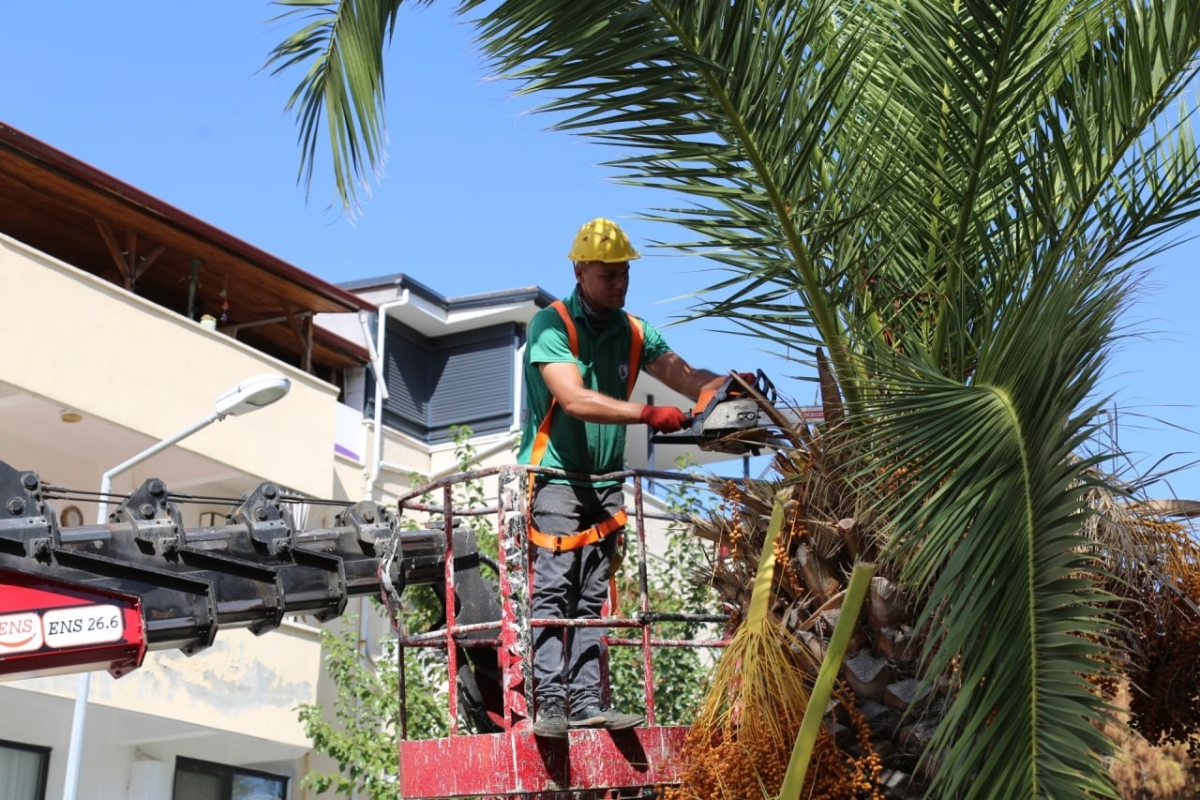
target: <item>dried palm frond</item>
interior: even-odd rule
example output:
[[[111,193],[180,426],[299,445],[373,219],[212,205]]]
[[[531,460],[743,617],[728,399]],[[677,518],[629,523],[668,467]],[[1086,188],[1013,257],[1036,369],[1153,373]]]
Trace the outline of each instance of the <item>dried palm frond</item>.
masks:
[[[783,778],[787,756],[808,702],[810,683],[816,672],[815,664],[801,655],[807,652],[771,612],[775,599],[776,545],[785,526],[796,522],[800,507],[791,489],[778,493],[761,548],[749,609],[717,666],[701,709],[686,739],[680,788],[667,790],[670,798],[775,796]]]

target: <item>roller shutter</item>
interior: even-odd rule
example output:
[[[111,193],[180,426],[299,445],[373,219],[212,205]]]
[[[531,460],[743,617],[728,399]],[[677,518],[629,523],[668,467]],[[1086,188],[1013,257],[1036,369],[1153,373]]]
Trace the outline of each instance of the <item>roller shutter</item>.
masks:
[[[476,435],[508,431],[513,418],[514,376],[513,372],[514,342],[519,328],[513,324],[499,325],[445,337],[429,338],[393,321],[389,321],[386,348],[385,379],[389,395],[384,408],[385,423],[433,445],[452,440],[451,428],[456,425],[468,425]]]

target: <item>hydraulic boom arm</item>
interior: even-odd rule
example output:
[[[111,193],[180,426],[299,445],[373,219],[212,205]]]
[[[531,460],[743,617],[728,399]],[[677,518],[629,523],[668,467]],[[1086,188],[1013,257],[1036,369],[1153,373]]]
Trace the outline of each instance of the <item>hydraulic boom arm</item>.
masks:
[[[297,530],[278,486],[263,482],[229,512],[225,525],[187,529],[162,480],[147,480],[111,514],[108,524],[60,528],[39,475],[0,464],[0,679],[108,668],[117,677],[139,666],[146,650],[179,649],[190,655],[208,647],[222,627],[247,627],[257,635],[276,628],[286,615],[307,614],[323,621],[342,615],[349,597],[379,593],[381,555],[388,552],[386,579],[397,593],[408,583],[444,583],[445,533],[441,530],[399,530],[395,513],[367,500],[342,510],[332,528]],[[474,538],[455,536],[456,589],[460,597],[485,593],[494,606],[495,599],[479,577]]]

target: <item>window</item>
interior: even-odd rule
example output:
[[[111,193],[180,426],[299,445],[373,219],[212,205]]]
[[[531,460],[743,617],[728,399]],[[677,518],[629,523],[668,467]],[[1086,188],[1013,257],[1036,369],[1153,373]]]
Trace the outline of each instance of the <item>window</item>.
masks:
[[[45,800],[50,749],[0,740],[0,800]]]
[[[384,406],[384,423],[431,444],[452,441],[451,426],[468,424],[475,435],[508,431],[514,419],[515,352],[520,328],[512,324],[502,324],[432,339],[394,321],[388,321],[384,374],[389,397]]]
[[[287,778],[273,774],[179,757],[176,760],[176,768],[172,800],[286,800]]]

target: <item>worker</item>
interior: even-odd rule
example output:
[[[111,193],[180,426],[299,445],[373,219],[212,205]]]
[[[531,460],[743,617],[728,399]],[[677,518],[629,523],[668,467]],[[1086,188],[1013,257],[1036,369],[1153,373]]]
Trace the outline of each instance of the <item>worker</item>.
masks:
[[[688,418],[681,408],[638,403],[628,399],[640,367],[675,391],[694,400],[702,391],[719,386],[725,377],[692,366],[672,351],[655,327],[622,311],[630,281],[630,261],[640,258],[624,231],[613,221],[599,217],[581,226],[569,253],[577,285],[570,296],[538,312],[530,323],[524,359],[525,417],[518,461],[595,477],[624,469],[625,426],[642,423],[659,432],[672,433],[684,427]],[[533,582],[532,616],[547,619],[599,619],[607,596],[610,574],[624,521],[623,482],[542,477],[534,477],[530,507]],[[602,703],[600,665],[605,633],[601,627],[568,627],[550,626],[534,628],[533,670],[537,708],[533,730],[540,737],[564,739],[571,728],[600,727],[615,731],[642,724],[643,716],[619,711]]]

